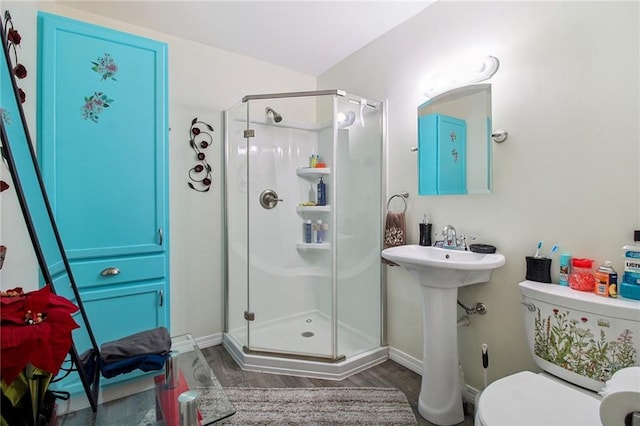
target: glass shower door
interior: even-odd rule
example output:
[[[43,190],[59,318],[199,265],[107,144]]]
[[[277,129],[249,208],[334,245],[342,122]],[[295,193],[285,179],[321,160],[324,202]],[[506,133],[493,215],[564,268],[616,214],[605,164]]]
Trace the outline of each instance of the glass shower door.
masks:
[[[321,359],[331,358],[333,337],[333,300],[331,259],[332,247],[329,237],[319,244],[316,232],[311,232],[310,239],[305,239],[304,230],[305,221],[318,228],[318,221],[327,226],[331,225],[331,206],[312,206],[312,202],[317,200],[317,185],[321,176],[327,187],[331,186],[332,128],[330,123],[318,124],[319,105],[332,106],[332,97],[301,96],[297,97],[246,100],[247,121],[245,137],[247,229],[247,309],[244,314],[247,326],[245,352],[284,354]],[[311,155],[318,155],[327,166],[321,170],[309,168]]]

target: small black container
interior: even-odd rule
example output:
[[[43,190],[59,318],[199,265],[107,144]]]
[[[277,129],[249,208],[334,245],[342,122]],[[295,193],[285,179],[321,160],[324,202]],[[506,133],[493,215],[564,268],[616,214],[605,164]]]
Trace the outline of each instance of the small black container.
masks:
[[[432,230],[432,224],[430,223],[420,223],[419,226],[420,236],[419,241],[419,245],[422,246],[431,246],[432,244],[431,234]]]
[[[545,283],[551,283],[551,267],[552,259],[548,258],[537,258],[529,256],[526,256],[526,263],[527,267],[526,274],[526,279],[528,280],[540,282]]]

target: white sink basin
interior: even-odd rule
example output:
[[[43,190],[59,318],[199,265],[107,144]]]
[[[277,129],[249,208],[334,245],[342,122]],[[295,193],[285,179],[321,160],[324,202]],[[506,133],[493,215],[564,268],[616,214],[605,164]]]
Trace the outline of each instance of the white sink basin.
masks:
[[[447,249],[429,246],[409,245],[404,245],[385,249],[381,253],[385,259],[393,261],[406,269],[420,285],[438,288],[455,288],[489,281],[492,270],[502,266],[505,262],[505,256],[498,253],[486,254],[467,251]]]
[[[383,258],[394,262],[406,269],[420,286],[423,300],[423,370],[421,388],[418,403],[418,412],[432,424],[446,426],[461,423],[464,419],[459,374],[457,338],[457,295],[459,287],[489,281],[493,270],[505,264],[505,257],[501,254],[485,254],[426,246],[406,245],[384,249],[381,254]]]

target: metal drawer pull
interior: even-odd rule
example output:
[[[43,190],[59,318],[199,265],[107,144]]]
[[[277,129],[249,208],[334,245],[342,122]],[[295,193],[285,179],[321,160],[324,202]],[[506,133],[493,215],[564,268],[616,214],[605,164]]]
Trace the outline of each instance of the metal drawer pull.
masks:
[[[162,307],[164,304],[164,292],[161,288],[161,290],[159,290],[160,303],[160,307]]]
[[[158,229],[159,239],[159,245],[161,245],[162,247],[163,241],[163,229],[161,228]]]
[[[114,267],[108,267],[110,268],[106,268],[102,271],[101,271],[100,275],[103,276],[107,277],[108,276],[114,276],[119,274],[120,272],[120,270],[118,268]]]

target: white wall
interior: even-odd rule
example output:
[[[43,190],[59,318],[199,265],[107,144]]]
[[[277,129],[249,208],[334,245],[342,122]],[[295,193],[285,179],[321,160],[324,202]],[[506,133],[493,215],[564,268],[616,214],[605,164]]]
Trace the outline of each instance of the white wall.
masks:
[[[223,146],[222,111],[241,100],[244,95],[262,93],[315,90],[316,78],[257,60],[130,25],[45,2],[2,2],[2,10],[11,10],[15,27],[22,33],[22,48],[18,52],[20,61],[26,65],[30,73],[25,88],[29,97],[25,107],[31,133],[35,144],[37,9],[159,40],[168,43],[169,59],[169,102],[170,146],[169,161],[171,256],[171,334],[191,333],[197,338],[223,332],[223,256],[222,237],[223,233],[222,164]],[[7,191],[2,194],[2,244],[9,247],[0,285],[3,290],[17,286],[32,289],[37,288],[37,266],[17,203],[7,196]],[[189,127],[194,116],[211,124],[215,127],[214,145],[207,149],[207,156],[213,168],[213,185],[208,193],[198,193],[188,188],[187,172],[194,164],[193,152],[189,145]],[[4,179],[10,179],[5,168]]]
[[[389,101],[389,192],[410,191],[408,219],[409,242],[418,243],[418,223],[427,212],[437,230],[451,223],[461,232],[479,237],[477,241],[494,244],[508,258],[505,266],[494,273],[491,282],[462,289],[458,298],[469,306],[480,300],[487,305],[488,315],[471,317],[472,325],[459,331],[460,355],[468,384],[482,388],[481,343],[488,342],[490,356],[489,381],[520,370],[535,368],[525,338],[517,283],[525,279],[525,255],[531,255],[538,240],[544,240],[547,251],[555,242],[565,251],[598,261],[611,259],[619,271],[622,267],[621,246],[632,238],[633,229],[640,229],[639,150],[639,9],[637,3],[549,2],[440,2],[370,44],[319,77],[319,88],[335,87]],[[419,90],[420,81],[433,69],[445,66],[452,58],[476,53],[481,57],[490,54],[498,57],[502,63],[493,83],[493,127],[508,129],[510,136],[504,144],[494,146],[494,194],[487,195],[417,197],[417,157],[409,148],[417,145],[417,108],[425,99]],[[421,360],[422,356],[422,309],[418,287],[402,269],[388,268],[388,324],[390,345]],[[558,280],[557,256],[553,263],[553,279]]]

